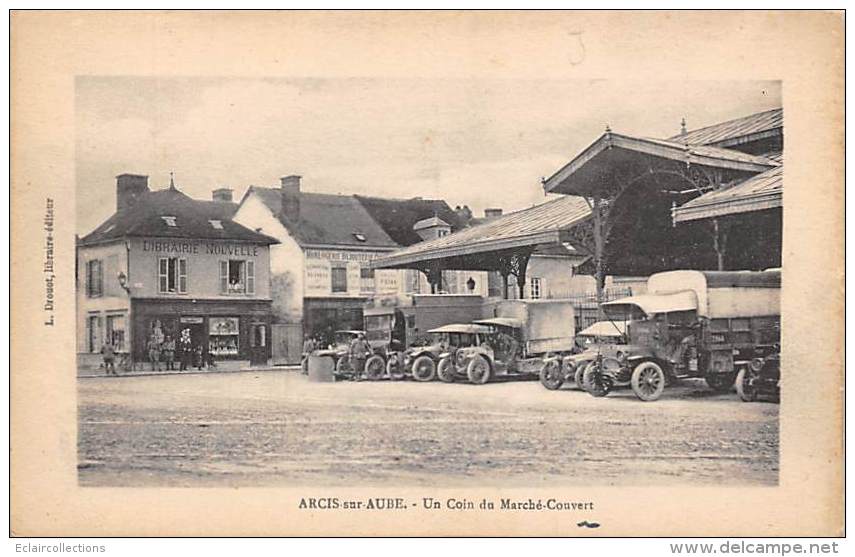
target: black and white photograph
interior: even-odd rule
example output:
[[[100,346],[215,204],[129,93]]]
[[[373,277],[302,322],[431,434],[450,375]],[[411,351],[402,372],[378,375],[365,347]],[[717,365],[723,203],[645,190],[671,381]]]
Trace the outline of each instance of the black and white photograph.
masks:
[[[778,480],[778,421],[784,121],[780,82],[540,82],[536,94],[528,81],[314,80],[82,77],[77,80],[77,302],[79,475],[82,485],[133,486],[412,484],[417,485],[504,484],[776,484]]]
[[[333,523],[360,535],[664,535],[689,520],[672,505],[683,498],[719,516],[676,533],[745,532],[751,523],[727,524],[751,502],[789,489],[815,458],[837,467],[833,437],[841,432],[841,414],[842,351],[829,343],[843,323],[820,318],[837,293],[815,285],[842,276],[817,261],[838,261],[837,215],[828,218],[827,247],[794,245],[792,235],[816,236],[819,219],[804,217],[834,181],[811,181],[802,153],[835,161],[842,148],[812,131],[825,124],[794,99],[813,92],[799,78],[747,64],[735,75],[673,64],[668,72],[616,71],[630,56],[627,44],[645,45],[652,65],[656,45],[672,41],[628,36],[603,59],[605,22],[629,29],[657,14],[603,13],[581,14],[531,11],[515,23],[510,12],[272,13],[269,24],[248,13],[151,13],[119,15],[114,37],[138,16],[158,31],[145,71],[99,71],[96,57],[66,79],[68,116],[58,125],[68,144],[61,192],[28,192],[47,233],[48,255],[40,259],[38,327],[63,341],[28,346],[63,359],[61,420],[62,484],[68,494],[118,504],[123,492],[158,502],[161,493],[199,505],[224,489],[235,505],[217,513],[296,517],[281,532],[333,535]],[[231,17],[262,33],[240,46],[222,44],[223,71],[192,71],[180,60],[217,57],[192,50]],[[489,69],[435,72],[416,70],[429,31],[449,36],[448,50]],[[763,15],[673,13],[662,19],[663,29],[744,26],[763,30]],[[324,72],[318,61],[359,43],[366,67],[388,71]],[[516,61],[560,43],[563,72],[525,71]],[[626,518],[645,500],[664,517],[649,532]],[[766,532],[793,519],[779,503],[774,515],[757,518]],[[263,41],[275,21],[282,22],[281,53]],[[806,441],[788,419],[826,432]],[[836,494],[827,469],[814,466],[815,480]],[[488,28],[515,45],[490,47]],[[246,530],[233,522],[234,532],[277,534],[276,526]],[[836,513],[821,489],[812,504]],[[252,72],[240,72],[231,59],[244,56]],[[388,51],[361,40],[374,32]],[[277,71],[278,55],[299,69]],[[725,38],[703,38],[698,44],[725,44]],[[530,46],[540,28],[549,41]],[[311,42],[329,30],[330,45]],[[724,45],[720,56],[743,56]],[[782,26],[799,18],[778,14]],[[805,366],[822,345],[829,350]]]

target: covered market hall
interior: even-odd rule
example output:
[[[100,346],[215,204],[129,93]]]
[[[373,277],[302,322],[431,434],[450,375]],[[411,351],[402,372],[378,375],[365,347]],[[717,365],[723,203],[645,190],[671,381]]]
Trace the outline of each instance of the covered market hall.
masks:
[[[497,271],[503,278],[506,299],[512,276],[521,299],[530,255],[545,246],[566,245],[589,258],[579,269],[596,277],[597,300],[602,300],[606,276],[645,277],[656,272],[674,269],[756,270],[781,266],[781,211],[783,160],[783,111],[775,109],[691,131],[683,126],[679,135],[663,140],[616,133],[607,127],[601,136],[542,183],[546,194],[563,194],[559,198],[384,256],[372,263],[376,268],[409,268],[423,271],[435,286],[443,269]]]

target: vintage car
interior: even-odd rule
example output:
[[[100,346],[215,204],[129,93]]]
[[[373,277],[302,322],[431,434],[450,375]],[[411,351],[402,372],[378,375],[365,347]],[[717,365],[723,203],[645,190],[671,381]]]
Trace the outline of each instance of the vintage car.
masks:
[[[624,322],[598,321],[576,334],[574,342],[574,354],[567,355],[562,358],[553,357],[547,360],[540,374],[540,383],[549,390],[555,390],[572,381],[578,389],[582,389],[582,378],[586,366],[597,357],[597,347],[601,344],[614,344],[624,338],[626,330]]]
[[[479,346],[487,335],[492,334],[492,329],[488,326],[476,324],[451,324],[429,331],[436,340],[433,344],[419,348],[415,348],[410,356],[413,375],[416,380],[429,381],[436,377],[445,382],[454,382],[454,369],[455,357],[461,348]]]
[[[492,331],[484,336],[479,345],[459,349],[451,362],[454,375],[464,375],[472,384],[483,384],[501,376],[538,376],[547,360],[557,355],[562,357],[573,350],[574,312],[572,302],[568,300],[518,300],[514,301],[504,301],[496,307],[496,317],[478,320],[476,324],[490,327]]]
[[[780,271],[735,271],[671,271],[652,275],[648,280],[648,293],[603,303],[601,307],[609,321],[624,323],[626,333],[620,343],[596,345],[596,358],[586,365],[582,377],[583,388],[594,396],[605,396],[615,386],[628,384],[639,399],[652,402],[661,396],[666,386],[681,378],[702,377],[714,391],[726,392],[732,388],[738,371],[757,357],[762,358],[773,354],[780,341]]]
[[[334,343],[328,348],[315,350],[311,355],[318,356],[326,356],[332,358],[334,362],[335,373],[340,376],[347,375],[360,375],[364,370],[353,370],[350,365],[350,357],[349,353],[351,342],[361,334],[365,336],[365,332],[361,330],[339,330],[334,333]],[[368,368],[368,362],[371,358],[366,361],[366,368]]]
[[[780,398],[780,354],[778,350],[766,357],[755,357],[749,364],[741,366],[735,380],[736,391],[742,400],[746,402],[753,402],[762,396],[775,400]]]

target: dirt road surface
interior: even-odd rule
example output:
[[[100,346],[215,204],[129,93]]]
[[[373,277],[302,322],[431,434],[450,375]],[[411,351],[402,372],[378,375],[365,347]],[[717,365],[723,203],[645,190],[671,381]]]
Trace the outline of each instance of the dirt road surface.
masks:
[[[418,485],[443,487],[509,485],[540,487],[562,485],[775,485],[778,477],[778,404],[740,402],[735,394],[713,394],[702,381],[688,381],[668,390],[658,402],[642,403],[627,389],[599,399],[572,389],[548,391],[537,382],[508,382],[483,385],[401,382],[310,383],[305,377],[289,370],[244,373],[79,379],[79,478],[81,485],[115,486]]]

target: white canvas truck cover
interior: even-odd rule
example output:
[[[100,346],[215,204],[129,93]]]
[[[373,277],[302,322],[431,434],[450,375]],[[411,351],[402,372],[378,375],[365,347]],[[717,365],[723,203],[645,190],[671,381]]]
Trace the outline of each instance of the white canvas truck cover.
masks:
[[[539,354],[549,352],[562,352],[571,350],[574,345],[575,317],[573,304],[571,300],[555,299],[551,300],[522,300],[502,301],[496,309],[496,317],[505,317],[519,319],[523,324],[523,336],[527,343],[528,352],[532,354]]]
[[[704,271],[682,270],[653,274],[648,281],[648,294],[671,294],[693,290],[697,297],[699,315],[710,318],[736,318],[780,315],[780,271]]]

